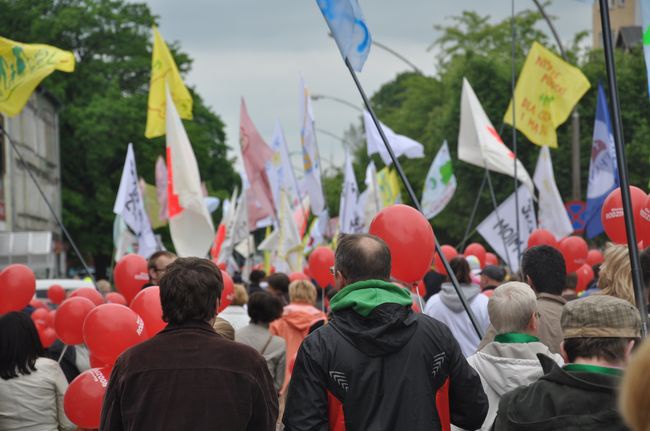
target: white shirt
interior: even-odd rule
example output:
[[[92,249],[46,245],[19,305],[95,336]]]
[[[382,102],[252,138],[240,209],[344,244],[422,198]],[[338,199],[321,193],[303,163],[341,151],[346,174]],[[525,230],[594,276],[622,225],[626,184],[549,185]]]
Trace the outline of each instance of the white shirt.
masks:
[[[41,357],[36,360],[36,370],[29,374],[6,380],[0,378],[0,430],[43,431],[73,430],[77,427],[64,415],[63,400],[68,384],[64,374],[56,361]]]
[[[250,323],[250,318],[245,308],[242,306],[228,305],[223,311],[218,314],[218,316],[229,322],[233,327],[236,331],[246,326]]]

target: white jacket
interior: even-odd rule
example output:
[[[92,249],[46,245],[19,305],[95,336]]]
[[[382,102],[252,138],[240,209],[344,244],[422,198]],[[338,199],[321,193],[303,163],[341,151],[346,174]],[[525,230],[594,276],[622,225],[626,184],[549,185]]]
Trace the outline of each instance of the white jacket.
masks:
[[[543,370],[536,355],[540,353],[554,359],[561,367],[564,363],[561,356],[551,352],[547,346],[540,342],[518,343],[509,343],[491,342],[481,350],[467,358],[468,363],[478,372],[489,403],[489,410],[481,430],[490,430],[496,417],[499,403],[502,396],[520,386],[531,384],[543,375]]]
[[[452,284],[443,282],[440,293],[432,296],[426,303],[424,313],[438,320],[447,325],[462,349],[463,354],[466,358],[476,352],[480,340]],[[481,293],[478,285],[469,285],[461,284],[462,291],[484,334],[490,324],[487,308],[489,299]]]
[[[250,318],[248,314],[246,309],[242,306],[228,305],[222,312],[218,313],[218,317],[222,318],[230,323],[236,331],[246,326],[250,323]]]
[[[64,412],[63,403],[64,394],[68,386],[66,379],[58,363],[51,359],[40,357],[35,362],[36,371],[7,380],[0,379],[0,430],[43,431],[73,430],[77,427],[69,421]]]

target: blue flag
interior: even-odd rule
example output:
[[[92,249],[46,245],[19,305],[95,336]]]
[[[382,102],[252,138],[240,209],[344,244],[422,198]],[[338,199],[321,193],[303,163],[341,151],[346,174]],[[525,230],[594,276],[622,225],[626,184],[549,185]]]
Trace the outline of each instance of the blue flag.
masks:
[[[587,201],[585,213],[586,229],[587,238],[593,238],[604,231],[601,220],[601,209],[604,201],[611,191],[619,187],[618,175],[615,148],[610,119],[605,94],[603,87],[599,84],[598,88],[597,107],[594,128],[587,193]]]
[[[364,19],[363,14],[358,4],[357,0],[317,0],[317,3],[324,17],[337,44],[343,58],[348,60],[355,71],[360,72],[362,69],[370,50],[371,42],[371,36]]]

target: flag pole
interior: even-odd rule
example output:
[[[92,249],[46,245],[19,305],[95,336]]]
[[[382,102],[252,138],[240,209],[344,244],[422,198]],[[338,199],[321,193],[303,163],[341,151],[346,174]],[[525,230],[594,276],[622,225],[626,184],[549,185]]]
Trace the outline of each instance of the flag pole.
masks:
[[[475,201],[470,217],[470,219],[467,225],[463,238],[462,242],[458,246],[461,250],[465,248],[465,243],[469,238],[470,234],[470,230],[474,221],[482,193],[485,187],[487,179],[487,171],[484,176]]]
[[[511,79],[512,105],[512,141],[514,157],[514,174],[513,178],[515,198],[515,207],[516,211],[515,215],[517,242],[516,241],[517,251],[517,255],[518,261],[521,261],[521,254],[519,212],[518,179],[517,180],[518,163],[517,140],[516,117],[515,88],[516,70],[515,71],[516,37],[515,12],[515,0],[511,0]]]
[[[373,110],[362,86],[352,66],[347,58],[345,58],[345,63],[363,100],[364,104],[372,119],[377,129],[388,152],[400,178],[405,187],[410,198],[417,210],[422,214],[422,209],[420,203],[415,194],[410,183],[404,173],[400,163],[394,153]],[[441,249],[437,236],[435,239],[435,249],[439,256],[454,288],[479,338],[483,339],[483,332],[462,291],[459,283],[444,254]]]
[[[612,113],[612,123],[617,162],[619,182],[622,196],[624,217],[632,275],[632,280],[637,304],[640,314],[642,324],[641,333],[642,337],[647,336],[648,322],[648,311],[645,303],[643,279],[641,270],[630,195],[629,184],[622,126],[620,104],[618,93],[616,73],[613,51],[608,3],[606,0],[599,0],[600,13],[604,51]]]
[[[4,127],[0,124],[0,132],[6,137],[9,142],[11,147],[18,157],[23,167],[27,172],[46,204],[55,221],[70,244],[85,270],[92,281],[95,288],[97,289],[95,276],[91,272],[88,266],[74,241],[58,216],[35,177],[31,168],[27,163],[13,140]]]

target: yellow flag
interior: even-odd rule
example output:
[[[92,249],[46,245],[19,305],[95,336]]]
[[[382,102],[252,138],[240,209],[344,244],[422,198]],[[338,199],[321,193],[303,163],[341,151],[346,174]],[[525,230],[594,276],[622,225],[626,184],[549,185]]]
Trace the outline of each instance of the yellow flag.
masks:
[[[384,208],[385,207],[401,202],[400,180],[396,172],[388,167],[385,167],[377,172],[377,183]]]
[[[522,132],[531,142],[541,146],[557,147],[557,141],[556,128],[565,122],[574,106],[590,87],[589,81],[579,69],[567,63],[537,42],[534,42],[524,64],[515,88],[516,116],[516,128]],[[512,100],[504,117],[504,122],[513,125]]]
[[[151,75],[145,136],[149,139],[164,135],[166,131],[166,102],[165,87],[168,87],[180,117],[184,119],[192,119],[192,97],[183,82],[169,49],[157,29],[153,26],[154,38],[152,61],[152,71]]]
[[[62,50],[48,45],[38,44],[24,44],[0,37],[0,112],[13,116],[19,113],[27,102],[32,93],[41,81],[55,70],[60,70],[66,72],[73,72],[75,67],[75,58],[72,52]]]

